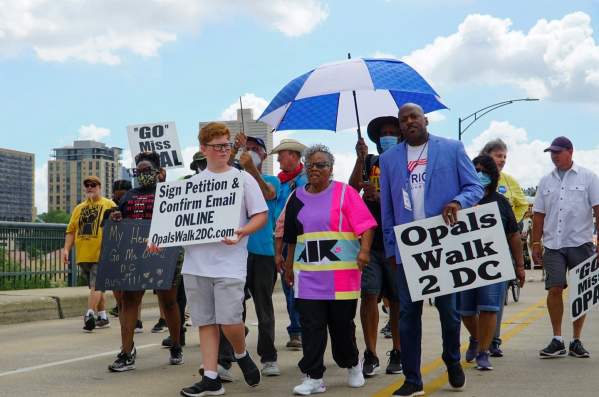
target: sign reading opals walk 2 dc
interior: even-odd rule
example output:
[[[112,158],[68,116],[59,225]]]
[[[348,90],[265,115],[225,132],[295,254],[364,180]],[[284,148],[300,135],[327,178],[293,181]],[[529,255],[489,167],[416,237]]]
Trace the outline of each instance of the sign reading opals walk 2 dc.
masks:
[[[394,228],[404,270],[412,301],[418,301],[513,279],[515,274],[499,210],[496,202],[458,211],[458,222],[451,226],[446,225],[441,216],[437,216],[398,226]]]
[[[599,264],[597,258],[597,253],[570,270],[568,283],[570,308],[572,321],[576,320],[588,312],[590,309],[599,304]]]
[[[241,205],[243,198],[243,174],[236,170],[222,174],[202,172],[188,179],[172,182],[159,183],[157,186],[151,226],[148,241],[160,247],[180,246],[223,241],[226,237],[233,240],[237,238],[234,232],[239,228]]]
[[[131,125],[127,127],[128,136],[131,153],[133,158],[140,152],[150,151],[154,151],[158,153],[160,157],[161,167],[167,169],[171,169],[183,167],[183,159],[176,129],[175,122],[165,122],[163,123],[147,124]]]

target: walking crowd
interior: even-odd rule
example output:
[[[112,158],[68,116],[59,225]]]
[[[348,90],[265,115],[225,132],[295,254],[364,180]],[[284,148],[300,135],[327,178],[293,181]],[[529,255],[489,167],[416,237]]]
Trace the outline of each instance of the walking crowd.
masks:
[[[291,389],[294,394],[307,395],[326,392],[324,356],[329,336],[333,359],[339,367],[347,369],[347,386],[357,389],[382,369],[376,346],[379,329],[379,304],[382,300],[390,318],[385,328],[392,342],[384,373],[405,375],[405,381],[393,396],[424,396],[421,368],[423,301],[412,301],[393,227],[439,215],[450,226],[458,221],[458,210],[493,202],[497,203],[519,285],[524,286],[525,276],[521,229],[529,205],[517,181],[503,171],[508,147],[499,139],[489,142],[472,161],[460,142],[429,134],[427,118],[419,105],[408,103],[399,108],[398,116],[379,117],[368,123],[367,136],[376,146],[378,154],[372,155],[362,137],[356,144],[356,161],[349,182],[334,180],[335,157],[327,146],[319,144],[308,147],[293,139],[285,139],[269,153],[262,139],[231,133],[224,124],[210,123],[202,127],[198,135],[200,150],[194,157],[190,178],[208,179],[229,174],[242,177],[243,193],[239,224],[234,237],[213,243],[190,245],[181,248],[170,290],[156,290],[162,316],[153,330],[161,331],[168,327],[169,337],[162,343],[170,348],[169,364],[182,365],[185,340],[185,306],[189,309],[192,325],[199,328],[202,381],[180,389],[183,396],[195,397],[225,394],[223,383],[233,381],[230,369],[236,361],[248,386],[259,386],[262,376],[281,376],[275,342],[274,287],[280,273],[289,319],[287,348],[303,351],[298,365],[303,380]],[[584,316],[573,323],[573,338],[567,350],[562,335],[563,291],[567,286],[567,271],[598,251],[593,242],[594,221],[599,224],[599,180],[594,173],[574,162],[571,140],[558,136],[547,149],[556,168],[540,180],[532,211],[532,259],[545,269],[548,311],[554,333],[548,345],[539,351],[540,359],[563,356],[590,357],[581,340]],[[157,184],[167,177],[156,152],[142,152],[135,158],[137,187],[115,181],[113,201],[100,196],[100,179],[90,176],[83,181],[87,199],[75,208],[68,226],[63,259],[69,261],[68,251],[76,245],[76,262],[88,278],[90,295],[84,319],[84,331],[110,326],[102,293],[95,285],[104,221],[152,219]],[[434,298],[442,330],[442,355],[451,388],[461,389],[467,384],[460,353],[460,331],[462,322],[470,335],[465,358],[483,372],[494,369],[490,357],[502,357],[501,322],[507,285],[506,281]],[[139,312],[143,291],[114,291],[121,330],[120,352],[108,368],[112,372],[135,370],[134,332],[141,327]],[[252,298],[258,320],[258,367],[246,348],[245,300]],[[276,155],[282,171],[275,177],[263,173],[262,166],[268,155]],[[356,341],[355,317],[358,309],[365,343],[362,356]],[[159,252],[161,248],[150,244],[149,252]]]

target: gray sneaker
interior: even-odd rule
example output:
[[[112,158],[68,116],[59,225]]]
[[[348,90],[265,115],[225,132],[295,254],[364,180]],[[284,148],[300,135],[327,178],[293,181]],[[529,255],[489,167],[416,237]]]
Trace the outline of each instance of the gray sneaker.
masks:
[[[263,376],[279,376],[281,373],[280,369],[276,361],[272,362],[267,362],[263,363],[263,366],[261,372]]]
[[[103,319],[100,317],[99,316],[96,320],[96,328],[100,328],[98,329],[104,328],[108,328],[110,327],[110,323],[108,319]]]
[[[301,336],[297,335],[292,335],[294,336],[290,336],[290,339],[285,346],[291,350],[301,350],[302,348],[302,343]]]

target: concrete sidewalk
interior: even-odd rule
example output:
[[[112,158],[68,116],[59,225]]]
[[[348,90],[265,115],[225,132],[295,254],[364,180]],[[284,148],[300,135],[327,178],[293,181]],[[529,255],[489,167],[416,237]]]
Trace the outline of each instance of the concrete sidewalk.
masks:
[[[89,287],[69,287],[65,288],[31,289],[24,290],[0,291],[0,325],[43,320],[61,319],[83,315],[87,307],[87,301],[89,294]],[[157,307],[158,303],[155,295],[150,292],[145,295],[143,302],[143,308]],[[108,291],[105,295],[107,309],[116,305],[112,292]]]

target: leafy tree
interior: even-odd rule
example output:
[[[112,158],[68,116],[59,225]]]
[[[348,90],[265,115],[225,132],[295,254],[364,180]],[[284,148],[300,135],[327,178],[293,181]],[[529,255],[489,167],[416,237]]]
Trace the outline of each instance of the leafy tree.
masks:
[[[53,210],[46,213],[39,214],[39,218],[46,223],[57,223],[66,224],[68,223],[70,219],[70,215],[67,213],[61,210]]]

